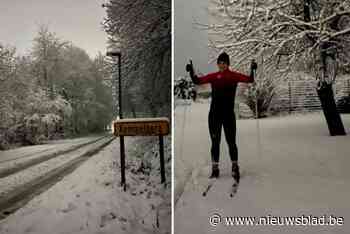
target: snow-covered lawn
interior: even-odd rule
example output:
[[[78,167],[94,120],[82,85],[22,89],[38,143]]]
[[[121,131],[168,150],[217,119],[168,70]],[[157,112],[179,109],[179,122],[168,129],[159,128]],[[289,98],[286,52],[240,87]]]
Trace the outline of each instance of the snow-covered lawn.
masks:
[[[36,197],[16,212],[0,222],[0,233],[34,233],[38,234],[79,233],[104,233],[108,234],[139,233],[170,233],[171,209],[170,211],[171,185],[169,181],[166,188],[159,184],[160,179],[156,164],[158,158],[150,160],[154,168],[149,176],[138,173],[130,173],[131,169],[139,167],[139,161],[135,160],[135,152],[128,152],[126,158],[128,170],[126,176],[128,188],[125,193],[119,185],[120,181],[119,158],[119,140],[117,139],[97,154],[84,163],[76,170],[45,192]],[[135,139],[126,138],[126,149],[132,151],[134,147]],[[166,152],[167,166],[169,172],[170,158],[169,138],[165,142],[167,146]],[[148,158],[154,156],[151,149],[146,149]],[[168,172],[168,182],[170,177]]]
[[[222,135],[220,166],[222,175],[211,189],[206,198],[202,196],[209,172],[210,166],[210,141],[208,131],[207,120],[209,104],[195,104],[190,106],[178,106],[175,115],[175,198],[177,202],[175,209],[175,233],[210,233],[214,231],[220,233],[350,233],[350,205],[348,201],[350,193],[350,145],[350,136],[329,137],[327,126],[322,113],[318,113],[261,119],[258,124],[255,120],[237,120],[238,127],[237,138],[241,171],[241,181],[238,192],[234,198],[229,197],[230,186],[232,181],[230,174],[230,162],[224,136]],[[255,217],[268,216],[332,215],[344,218],[344,226],[298,226],[240,226],[228,227],[222,224],[215,227],[209,225],[209,216],[217,211],[223,216],[251,216]],[[346,129],[350,135],[350,115],[341,115]]]

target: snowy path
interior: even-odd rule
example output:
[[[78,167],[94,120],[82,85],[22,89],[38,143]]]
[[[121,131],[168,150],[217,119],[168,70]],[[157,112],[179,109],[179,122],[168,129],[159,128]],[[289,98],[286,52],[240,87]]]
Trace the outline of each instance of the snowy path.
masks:
[[[126,177],[128,185],[128,189],[125,193],[120,186],[119,155],[119,141],[116,140],[85,162],[78,168],[49,189],[32,200],[26,205],[0,222],[0,234],[17,233],[40,234],[46,233],[59,234],[75,233],[79,234],[120,234],[133,233],[138,234],[155,233],[170,234],[170,189],[159,184],[160,179],[158,173],[153,177],[149,178],[141,174],[130,173],[131,168],[137,168],[138,164],[134,165],[132,161],[132,154],[127,151],[127,166]],[[132,138],[126,138],[126,150],[132,150],[134,143]],[[169,158],[169,150],[166,150],[166,158]],[[165,144],[170,145],[167,139]],[[159,226],[157,228],[157,216]]]
[[[238,192],[234,198],[229,197],[230,184],[232,180],[229,173],[230,165],[226,144],[222,142],[221,149],[221,162],[220,166],[222,175],[210,191],[206,198],[201,196],[209,173],[210,159],[210,144],[207,124],[208,104],[195,104],[188,107],[182,106],[177,108],[175,115],[175,178],[176,182],[175,193],[176,204],[175,211],[175,233],[222,233],[330,233],[349,233],[350,205],[348,201],[350,193],[350,164],[349,149],[350,136],[340,137],[329,137],[326,124],[321,113],[272,118],[259,120],[260,132],[260,147],[255,120],[239,120],[237,136],[242,177]],[[310,227],[296,226],[292,227],[284,226],[226,226],[222,223],[214,227],[209,225],[209,216],[214,213],[219,213],[223,216],[248,216],[259,217],[270,216],[332,215],[344,217],[345,226],[318,226]],[[348,133],[350,133],[350,115],[342,115],[344,124]]]

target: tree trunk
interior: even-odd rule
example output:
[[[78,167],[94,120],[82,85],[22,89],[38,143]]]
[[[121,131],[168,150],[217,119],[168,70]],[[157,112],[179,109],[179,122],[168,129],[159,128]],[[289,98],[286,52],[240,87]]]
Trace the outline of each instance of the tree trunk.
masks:
[[[324,83],[323,85],[316,89],[320,100],[324,115],[326,119],[329,131],[331,136],[344,135],[346,135],[346,133],[339,113],[337,109],[332,88],[332,84],[328,84]]]

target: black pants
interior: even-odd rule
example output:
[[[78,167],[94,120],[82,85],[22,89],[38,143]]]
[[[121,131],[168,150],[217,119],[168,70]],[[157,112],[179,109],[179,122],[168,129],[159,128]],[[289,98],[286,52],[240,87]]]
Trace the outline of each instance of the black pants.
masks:
[[[233,107],[231,108],[225,108],[225,110],[218,109],[214,108],[211,108],[209,114],[209,130],[212,143],[211,154],[212,162],[219,163],[220,147],[221,136],[222,126],[224,129],[225,137],[228,145],[231,161],[238,161],[238,151],[236,143],[236,120],[234,111]]]

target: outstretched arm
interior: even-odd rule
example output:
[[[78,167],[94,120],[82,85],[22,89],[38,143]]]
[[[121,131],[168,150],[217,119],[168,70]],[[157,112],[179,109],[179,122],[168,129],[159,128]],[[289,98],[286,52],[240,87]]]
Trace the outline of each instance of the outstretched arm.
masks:
[[[199,77],[194,73],[194,69],[193,67],[192,60],[190,60],[190,63],[186,65],[186,71],[190,73],[189,74],[191,78],[193,83],[197,85],[201,84],[210,83],[214,78],[215,80],[215,73],[211,73],[207,75]]]
[[[253,83],[255,78],[255,74],[257,67],[257,63],[253,60],[252,59],[250,70],[250,76],[245,75],[241,73],[235,71],[231,71],[231,74],[232,82],[236,83],[239,82],[249,83]],[[192,65],[192,60],[190,60],[190,63],[186,65],[186,71],[189,72],[191,78],[193,83],[198,85],[199,84],[211,83],[216,77],[217,77],[218,73],[210,73],[204,76],[198,77],[194,72],[193,63]]]
[[[231,71],[231,75],[232,79],[233,82],[253,83],[255,78],[256,68],[257,70],[257,65],[255,61],[253,60],[252,60],[250,68],[250,76],[245,75],[235,71]]]

